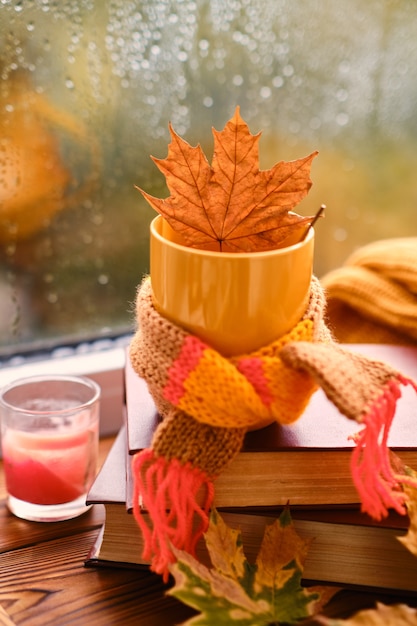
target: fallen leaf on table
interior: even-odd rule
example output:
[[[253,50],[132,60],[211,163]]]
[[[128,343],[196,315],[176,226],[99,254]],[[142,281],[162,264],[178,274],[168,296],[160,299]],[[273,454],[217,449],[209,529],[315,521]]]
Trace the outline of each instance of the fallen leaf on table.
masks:
[[[249,563],[245,558],[240,531],[228,527],[215,509],[211,515],[209,529],[205,536],[207,548],[212,562],[212,568],[207,567],[185,552],[175,551],[178,561],[170,567],[176,583],[168,593],[201,613],[187,621],[186,626],[214,625],[218,626],[236,624],[240,626],[267,626],[271,624],[295,624],[304,619],[319,612],[323,606],[338,589],[316,587],[312,590],[301,586],[303,567],[309,544],[296,533],[289,511],[285,509],[278,520],[266,527],[264,538],[255,564]]]
[[[377,603],[376,608],[362,610],[347,619],[341,619],[329,618],[322,616],[317,617],[315,623],[325,626],[417,626],[417,609],[408,606],[404,604],[397,604],[390,606],[385,605],[381,603]],[[405,536],[398,537],[398,540],[413,554],[417,557],[417,490],[410,486],[403,484],[402,486],[408,497],[407,506],[407,510],[410,521],[409,529]],[[401,474],[410,476],[414,481],[417,477],[417,472],[404,464],[399,456],[391,451],[391,455],[396,471]]]
[[[408,497],[407,506],[407,511],[410,521],[408,531],[406,535],[402,537],[398,537],[399,541],[415,556],[417,557],[417,489],[405,484],[404,483],[403,488]],[[417,472],[409,467],[404,467],[405,474],[411,477],[415,480],[417,480]]]
[[[388,606],[381,603],[378,603],[375,609],[369,609],[361,610],[352,617],[347,619],[340,619],[321,617],[317,619],[316,623],[325,626],[416,626],[417,622],[417,610],[402,604]]]
[[[313,216],[303,217],[292,212],[294,208],[307,194],[311,186],[310,168],[317,151],[307,157],[287,162],[281,161],[268,170],[259,170],[258,142],[260,134],[252,136],[237,107],[233,116],[222,131],[213,130],[214,140],[214,153],[211,167],[200,146],[193,147],[181,138],[170,125],[171,141],[166,159],[152,158],[165,177],[171,195],[166,199],[156,198],[138,188],[150,205],[167,220],[171,227],[181,235],[185,245],[203,249],[230,252],[243,252],[269,250],[282,246],[295,235],[300,239]]]

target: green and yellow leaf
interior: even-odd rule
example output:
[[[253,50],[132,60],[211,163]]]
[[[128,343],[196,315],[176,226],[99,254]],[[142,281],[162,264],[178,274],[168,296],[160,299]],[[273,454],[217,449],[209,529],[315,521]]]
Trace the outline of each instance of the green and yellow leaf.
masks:
[[[360,611],[350,618],[346,619],[339,619],[320,617],[315,623],[325,626],[416,626],[417,622],[417,609],[409,607],[403,604],[388,606],[381,603],[378,603],[375,609],[366,609]]]
[[[206,536],[206,543],[212,563],[211,569],[200,563],[187,553],[176,551],[178,561],[170,568],[176,583],[169,593],[201,613],[187,621],[187,626],[217,625],[266,626],[275,623],[295,624],[304,619],[319,612],[323,603],[328,601],[331,595],[337,591],[324,588],[322,598],[320,586],[313,589],[303,588],[301,584],[303,565],[308,549],[308,543],[299,537],[294,528],[288,509],[272,525],[266,527],[264,538],[255,564],[248,563],[244,554],[240,531],[228,527],[216,510],[212,512],[209,529]]]
[[[399,539],[403,544],[413,555],[417,557],[417,489],[405,484],[404,483],[403,488],[408,497],[407,506],[407,510],[410,522],[407,534]],[[409,467],[405,467],[405,474],[413,478],[413,480],[417,480],[417,472]]]

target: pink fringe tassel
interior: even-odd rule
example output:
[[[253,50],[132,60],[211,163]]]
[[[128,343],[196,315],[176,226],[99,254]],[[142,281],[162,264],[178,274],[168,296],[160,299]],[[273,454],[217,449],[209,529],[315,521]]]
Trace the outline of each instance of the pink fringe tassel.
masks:
[[[182,464],[176,459],[168,460],[162,457],[156,457],[151,449],[147,449],[134,456],[133,463],[134,488],[133,511],[136,520],[143,534],[144,544],[143,558],[151,562],[151,570],[162,575],[165,583],[169,575],[169,565],[176,560],[170,546],[186,551],[194,556],[198,541],[207,530],[209,521],[209,513],[214,497],[214,487],[206,473],[188,463]],[[197,496],[203,493],[203,506],[197,505]],[[149,524],[146,519],[144,513],[148,514]]]
[[[353,480],[361,499],[362,505],[362,510],[378,521],[387,516],[389,507],[401,514],[406,514],[406,495],[401,488],[401,484],[408,484],[413,487],[417,488],[417,482],[411,478],[394,472],[390,462],[387,442],[390,429],[395,413],[397,400],[401,395],[400,385],[412,384],[417,393],[417,385],[411,380],[399,375],[397,379],[390,380],[382,394],[371,406],[363,420],[364,428],[354,438],[356,445],[351,458],[351,468]]]

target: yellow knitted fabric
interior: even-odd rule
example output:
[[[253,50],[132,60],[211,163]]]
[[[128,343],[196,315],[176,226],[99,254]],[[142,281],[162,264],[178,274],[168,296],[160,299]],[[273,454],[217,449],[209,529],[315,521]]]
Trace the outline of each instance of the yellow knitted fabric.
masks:
[[[283,424],[291,423],[301,414],[316,386],[313,380],[303,372],[299,372],[285,365],[277,355],[283,346],[292,341],[312,341],[313,325],[311,320],[303,320],[286,336],[270,345],[267,350],[236,359],[226,359],[210,347],[200,350],[201,343],[190,338],[178,358],[173,364],[170,371],[170,379],[164,391],[164,397],[199,422],[219,427],[243,427],[250,428],[269,420],[276,420]],[[178,384],[179,378],[182,382],[180,391]]]
[[[280,358],[279,353],[286,344],[301,341],[306,342],[327,341],[329,334],[323,322],[324,300],[323,291],[317,279],[313,278],[308,308],[304,316],[288,334],[255,352],[237,357],[227,358],[185,331],[161,317],[153,307],[150,280],[145,280],[140,288],[137,305],[139,330],[131,348],[131,357],[134,368],[146,379],[160,411],[164,415],[173,407],[186,413],[200,423],[223,428],[252,428],[275,420],[283,424],[291,423],[299,417],[316,388],[314,380],[304,372],[287,366]]]
[[[197,542],[208,527],[208,514],[214,500],[214,480],[240,450],[246,430],[272,420],[285,424],[293,422],[302,412],[316,386],[320,386],[342,414],[362,424],[362,428],[355,438],[356,446],[352,455],[352,477],[362,501],[362,508],[376,519],[384,518],[389,507],[405,514],[407,497],[401,484],[417,485],[412,478],[398,473],[391,465],[387,440],[402,386],[411,385],[417,392],[417,385],[389,366],[349,352],[334,342],[324,321],[325,297],[319,281],[313,276],[308,308],[303,318],[287,335],[251,354],[226,359],[203,342],[159,314],[153,305],[150,281],[145,279],[138,292],[137,305],[138,328],[129,350],[134,370],[145,379],[163,419],[156,431],[151,447],[135,455],[132,466],[134,481],[133,512],[144,538],[144,557],[151,560],[153,570],[168,578],[169,566],[176,557],[172,547],[194,553]],[[143,515],[142,506],[148,513]]]
[[[410,237],[377,241],[359,249],[348,258],[343,266],[325,275],[321,280],[327,294],[327,315],[328,323],[338,341],[345,343],[387,343],[408,344],[417,343],[417,238]]]

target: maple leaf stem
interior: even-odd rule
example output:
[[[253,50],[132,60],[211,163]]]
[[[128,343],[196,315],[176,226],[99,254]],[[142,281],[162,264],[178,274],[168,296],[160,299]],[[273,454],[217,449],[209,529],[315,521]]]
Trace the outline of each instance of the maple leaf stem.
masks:
[[[323,214],[326,208],[326,204],[322,204],[312,220],[308,225],[303,235],[300,240],[300,243],[304,241],[307,236],[307,235],[310,230],[318,220]]]

